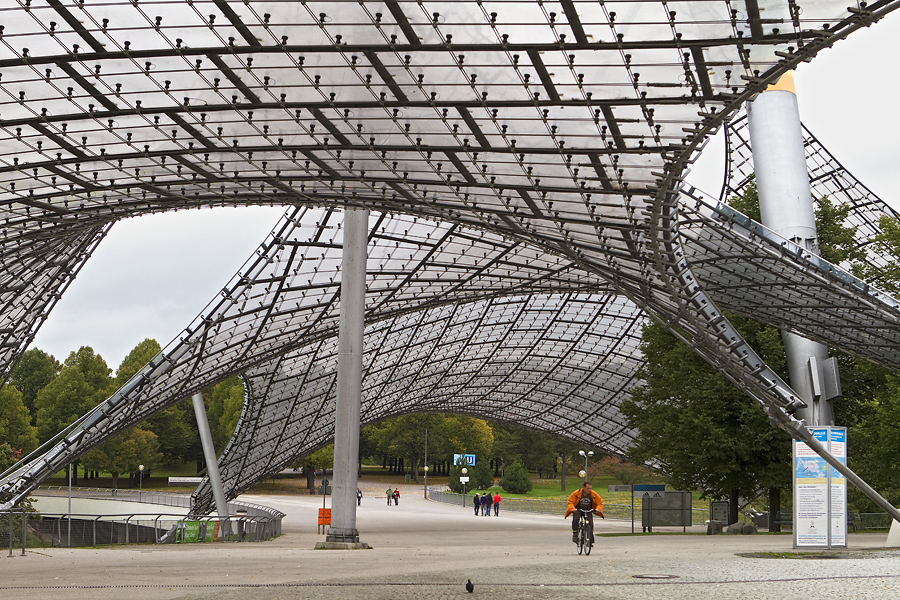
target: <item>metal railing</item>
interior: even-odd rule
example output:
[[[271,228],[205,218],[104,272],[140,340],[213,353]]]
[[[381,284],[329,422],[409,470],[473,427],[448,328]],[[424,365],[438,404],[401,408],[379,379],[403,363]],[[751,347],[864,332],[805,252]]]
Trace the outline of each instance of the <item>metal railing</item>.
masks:
[[[216,542],[221,541],[250,542],[268,540],[280,534],[280,520],[267,516],[208,517],[193,519],[182,514],[150,513],[128,513],[103,515],[72,513],[56,513],[9,511],[0,514],[0,519],[15,523],[21,522],[23,535],[10,535],[10,554],[15,541],[17,546],[21,544],[23,554],[27,544],[27,532],[39,537],[47,545],[64,547],[78,547],[117,544],[166,543],[187,542]],[[194,524],[197,534],[192,536],[184,534]]]
[[[227,541],[248,542],[267,540],[280,535],[284,513],[255,503],[231,502],[227,505],[232,516],[193,516],[185,513],[157,512],[134,512],[117,514],[29,512],[15,509],[0,512],[0,533],[8,533],[11,556],[13,546],[21,546],[24,555],[29,533],[40,538],[44,544],[55,546],[95,546],[99,544],[124,544]],[[190,495],[90,488],[43,487],[35,491],[31,496],[69,497],[142,503],[142,510],[153,504],[191,509]]]
[[[69,488],[65,486],[41,486],[30,495],[35,496],[68,497],[70,493],[72,498],[89,498],[105,500],[112,500],[169,506],[191,509],[191,497],[189,493],[142,491],[128,489],[115,490],[103,488],[91,488],[77,487]],[[269,516],[273,518],[284,518],[284,513],[263,505],[241,501],[232,501],[227,503],[230,513],[246,512],[249,516]]]
[[[567,502],[563,500],[547,499],[503,498],[500,505],[501,510],[538,514],[561,515],[565,513]],[[451,492],[445,489],[429,487],[429,499],[439,502],[464,506],[474,509],[472,502],[472,496]],[[604,503],[603,512],[606,519],[625,520],[630,521],[632,517],[632,506],[623,504],[608,504]],[[704,524],[709,518],[709,509],[692,509],[692,524]],[[633,507],[634,518],[639,522],[641,518],[641,504],[638,500]]]

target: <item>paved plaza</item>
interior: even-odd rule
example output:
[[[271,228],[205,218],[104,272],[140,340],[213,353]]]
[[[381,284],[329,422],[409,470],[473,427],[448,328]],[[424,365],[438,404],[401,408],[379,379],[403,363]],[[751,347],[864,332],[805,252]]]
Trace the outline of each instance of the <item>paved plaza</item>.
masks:
[[[41,548],[0,559],[0,597],[26,600],[139,599],[269,600],[274,599],[389,599],[486,597],[496,599],[531,598],[643,599],[648,598],[731,598],[743,600],[795,598],[897,598],[900,594],[900,552],[881,550],[887,534],[850,535],[850,552],[838,558],[822,559],[746,558],[744,552],[792,552],[792,536],[629,535],[600,537],[591,556],[577,556],[563,517],[502,511],[499,517],[475,517],[471,509],[423,500],[422,487],[401,486],[400,506],[387,506],[382,488],[363,489],[366,494],[357,517],[362,540],[373,546],[371,550],[325,551],[312,548],[325,537],[316,533],[316,511],[323,499],[315,496],[245,496],[240,499],[275,507],[287,513],[281,538],[262,543],[201,545],[121,546],[96,549]],[[600,521],[599,534],[630,533],[630,522]],[[473,595],[468,595],[463,587],[468,578],[476,585]]]

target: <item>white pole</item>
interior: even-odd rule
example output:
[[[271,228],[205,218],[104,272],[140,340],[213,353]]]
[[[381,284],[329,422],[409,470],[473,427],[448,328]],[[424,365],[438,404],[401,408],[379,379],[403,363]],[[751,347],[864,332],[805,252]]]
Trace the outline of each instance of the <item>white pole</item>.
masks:
[[[344,213],[344,236],[343,243],[335,416],[335,425],[332,509],[332,520],[325,541],[358,545],[359,533],[356,524],[360,415],[365,302],[369,210],[348,208]]]
[[[762,224],[815,255],[819,254],[815,217],[804,148],[804,141],[792,73],[786,73],[780,80],[747,104],[749,129]],[[796,412],[809,426],[818,425],[827,426],[834,425],[831,402],[814,396],[812,375],[809,368],[822,364],[828,357],[828,347],[784,330],[782,330],[791,386],[809,406]]]

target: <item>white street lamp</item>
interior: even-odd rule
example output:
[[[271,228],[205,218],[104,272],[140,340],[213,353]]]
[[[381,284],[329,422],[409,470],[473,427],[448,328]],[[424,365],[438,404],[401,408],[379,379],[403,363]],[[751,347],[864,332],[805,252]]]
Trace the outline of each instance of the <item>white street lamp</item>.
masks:
[[[426,500],[428,496],[427,487],[427,477],[429,468],[428,465],[424,465],[424,497]]]
[[[144,465],[140,464],[138,468],[139,468],[139,502],[143,501],[142,500],[142,477],[144,469]]]
[[[585,460],[585,465],[584,470],[579,473],[583,478],[586,483],[586,479],[588,464],[588,458],[593,456],[595,452],[591,451],[585,452],[584,450],[580,450],[579,455],[583,456]]]
[[[463,506],[465,506],[466,488],[466,481],[462,481],[463,485]],[[469,479],[466,477],[468,470],[464,466],[461,470],[461,474],[466,478],[464,479]]]

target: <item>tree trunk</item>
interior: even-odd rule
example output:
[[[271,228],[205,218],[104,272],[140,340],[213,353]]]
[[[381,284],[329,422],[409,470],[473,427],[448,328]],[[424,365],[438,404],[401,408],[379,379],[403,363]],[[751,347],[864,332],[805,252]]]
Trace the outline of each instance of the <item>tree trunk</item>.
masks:
[[[781,488],[775,487],[769,489],[769,532],[781,532],[781,525],[776,522],[776,518],[781,509]]]
[[[307,483],[307,487],[310,495],[315,495],[315,470],[311,468],[304,468],[304,473],[306,477]]]
[[[563,453],[561,461],[561,491],[566,492],[566,455]]]
[[[738,522],[739,518],[739,505],[740,489],[735,489],[731,491],[729,502],[729,525]]]
[[[412,459],[412,457],[410,461],[412,465],[412,481],[418,484],[419,482],[418,472],[419,468],[419,458]]]

